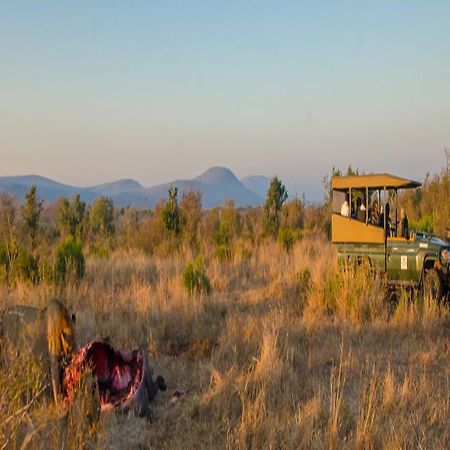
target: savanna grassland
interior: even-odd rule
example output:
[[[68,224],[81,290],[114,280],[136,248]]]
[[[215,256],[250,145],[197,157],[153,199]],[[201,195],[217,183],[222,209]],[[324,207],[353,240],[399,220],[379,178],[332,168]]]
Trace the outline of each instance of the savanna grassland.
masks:
[[[408,302],[406,297],[395,306],[387,304],[379,280],[369,277],[363,270],[343,272],[336,267],[334,250],[322,235],[300,241],[288,254],[276,243],[258,248],[248,260],[237,259],[226,263],[213,260],[206,264],[212,287],[211,294],[190,296],[184,289],[179,275],[189,256],[153,258],[137,253],[116,252],[106,260],[88,259],[85,278],[77,285],[66,287],[65,297],[70,308],[76,312],[78,338],[81,345],[96,337],[108,337],[119,348],[145,347],[149,352],[154,370],[166,378],[169,390],[155,397],[153,422],[129,416],[103,415],[99,426],[97,445],[101,448],[249,448],[369,448],[447,448],[450,440],[450,322],[448,311],[428,301]],[[3,289],[2,297],[6,302],[44,306],[52,294],[48,289],[19,284],[13,289]],[[25,412],[21,420],[41,425],[43,412],[38,407]],[[171,404],[170,393],[177,388],[186,391],[186,396]]]
[[[417,295],[399,292],[395,303],[386,291],[383,278],[363,268],[339,268],[335,250],[316,219],[323,211],[307,212],[301,205],[287,213],[284,204],[276,224],[278,235],[263,232],[272,225],[248,214],[240,216],[230,204],[219,214],[181,214],[178,233],[164,204],[150,216],[140,217],[139,224],[152,232],[147,235],[139,228],[115,226],[114,239],[87,233],[82,244],[84,252],[82,277],[73,259],[63,274],[57,275],[58,252],[49,249],[45,264],[39,259],[38,274],[48,273],[51,281],[31,282],[18,277],[6,279],[0,288],[2,307],[18,303],[44,307],[50,298],[58,295],[77,316],[77,335],[80,346],[97,337],[109,339],[117,348],[146,348],[155,374],[163,374],[169,388],[155,397],[151,421],[104,412],[90,438],[82,414],[75,417],[67,436],[61,437],[62,412],[40,393],[39,368],[31,365],[28,372],[20,360],[11,368],[0,368],[0,448],[24,448],[79,447],[86,443],[97,448],[396,448],[450,448],[450,317],[448,307]],[[54,248],[48,243],[54,238],[56,247],[64,233],[48,232],[35,249]],[[29,393],[25,404],[17,400],[25,384]],[[170,394],[177,389],[186,393],[175,401]],[[170,240],[163,228],[169,224]],[[128,243],[141,242],[139,248]]]

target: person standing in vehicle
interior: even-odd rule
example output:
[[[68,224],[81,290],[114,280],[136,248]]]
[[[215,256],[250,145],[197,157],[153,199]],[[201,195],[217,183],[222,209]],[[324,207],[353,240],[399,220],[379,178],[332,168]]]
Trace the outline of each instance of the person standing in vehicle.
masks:
[[[409,239],[409,228],[408,219],[406,214],[404,208],[401,208],[400,215],[400,237],[404,238]]]
[[[391,229],[390,210],[390,206],[388,202],[387,202],[385,206],[385,207],[384,211],[382,206],[381,211],[379,218],[378,223],[379,226],[384,227],[384,223],[386,223],[386,232],[387,236],[391,236]]]
[[[379,217],[378,207],[378,203],[377,200],[374,200],[372,204],[372,205],[370,213],[370,221],[372,225],[378,225]]]

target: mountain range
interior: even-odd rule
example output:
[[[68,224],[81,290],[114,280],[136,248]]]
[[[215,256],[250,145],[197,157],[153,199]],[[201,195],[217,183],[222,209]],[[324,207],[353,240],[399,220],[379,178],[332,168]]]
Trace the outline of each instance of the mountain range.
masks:
[[[98,196],[107,196],[113,201],[114,205],[120,207],[133,206],[145,208],[154,207],[158,201],[167,197],[168,189],[172,186],[178,187],[179,199],[183,193],[197,190],[202,192],[202,207],[207,208],[223,205],[225,200],[230,199],[234,201],[236,206],[255,206],[263,203],[270,180],[270,178],[262,176],[251,176],[239,180],[230,169],[223,167],[212,167],[202,174],[192,179],[181,179],[151,187],[145,187],[133,179],[122,179],[108,183],[87,187],[78,187],[65,184],[37,175],[0,177],[0,189],[16,196],[21,202],[32,185],[36,186],[38,196],[47,202],[52,202],[63,196],[67,198],[79,193],[82,200],[91,204]]]

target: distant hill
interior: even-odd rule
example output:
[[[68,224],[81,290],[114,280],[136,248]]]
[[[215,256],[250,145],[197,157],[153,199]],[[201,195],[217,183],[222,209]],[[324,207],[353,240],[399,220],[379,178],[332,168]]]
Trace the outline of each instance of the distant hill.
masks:
[[[231,170],[221,167],[212,167],[203,174],[196,178],[194,181],[198,182],[205,186],[204,195],[204,203],[206,208],[208,204],[213,205],[222,204],[227,199],[231,199],[235,201],[236,206],[254,206],[258,205],[262,202],[263,198],[256,193],[252,191],[240,182]]]
[[[69,197],[77,193],[79,193],[82,200],[89,203],[93,201],[98,195],[96,192],[88,188],[84,188],[76,187],[57,182],[53,180],[40,176],[34,175],[24,176],[0,177],[0,189],[17,196],[18,200],[23,200],[27,192],[32,185],[36,185],[38,194],[42,198],[48,202],[53,202],[62,196]]]
[[[141,184],[135,180],[131,179],[122,179],[116,181],[94,186],[88,189],[94,191],[97,195],[106,196],[113,196],[119,194],[123,192],[133,191],[143,189]]]
[[[271,178],[264,176],[248,176],[241,179],[241,183],[253,192],[263,199],[265,199],[271,180]]]
[[[174,186],[178,187],[179,196],[188,191],[198,190],[202,192],[202,204],[204,208],[210,208],[224,204],[225,199],[232,199],[237,206],[253,206],[261,204],[264,197],[253,191],[240,182],[231,170],[223,167],[212,167],[204,173],[193,179],[183,180],[178,180],[151,187],[144,187],[136,181],[131,179],[125,179],[89,187],[77,187],[65,184],[43,177],[35,175],[23,176],[0,177],[0,189],[17,196],[19,200],[23,200],[26,193],[33,184],[37,187],[38,195],[47,202],[53,202],[62,196],[70,197],[78,193],[83,201],[91,203],[99,196],[108,196],[117,207],[134,206],[147,208],[154,207],[159,200],[166,198],[169,187]]]
[[[120,206],[131,205],[143,207],[152,207],[162,198],[167,198],[168,189],[172,186],[177,186],[180,198],[183,193],[191,191],[202,191],[202,207],[209,208],[222,205],[226,199],[231,199],[235,202],[236,206],[253,206],[258,205],[262,202],[262,198],[247,188],[239,181],[231,170],[223,167],[213,167],[194,179],[182,180],[177,180],[167,183],[139,190],[127,192],[123,192],[113,197],[114,203]]]

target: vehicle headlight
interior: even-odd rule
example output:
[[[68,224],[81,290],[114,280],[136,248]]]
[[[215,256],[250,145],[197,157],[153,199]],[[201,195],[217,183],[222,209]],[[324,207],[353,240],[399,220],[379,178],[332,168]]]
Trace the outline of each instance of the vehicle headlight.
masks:
[[[450,259],[450,254],[449,249],[445,248],[440,250],[440,258],[442,263],[446,265],[450,263],[449,257]]]

